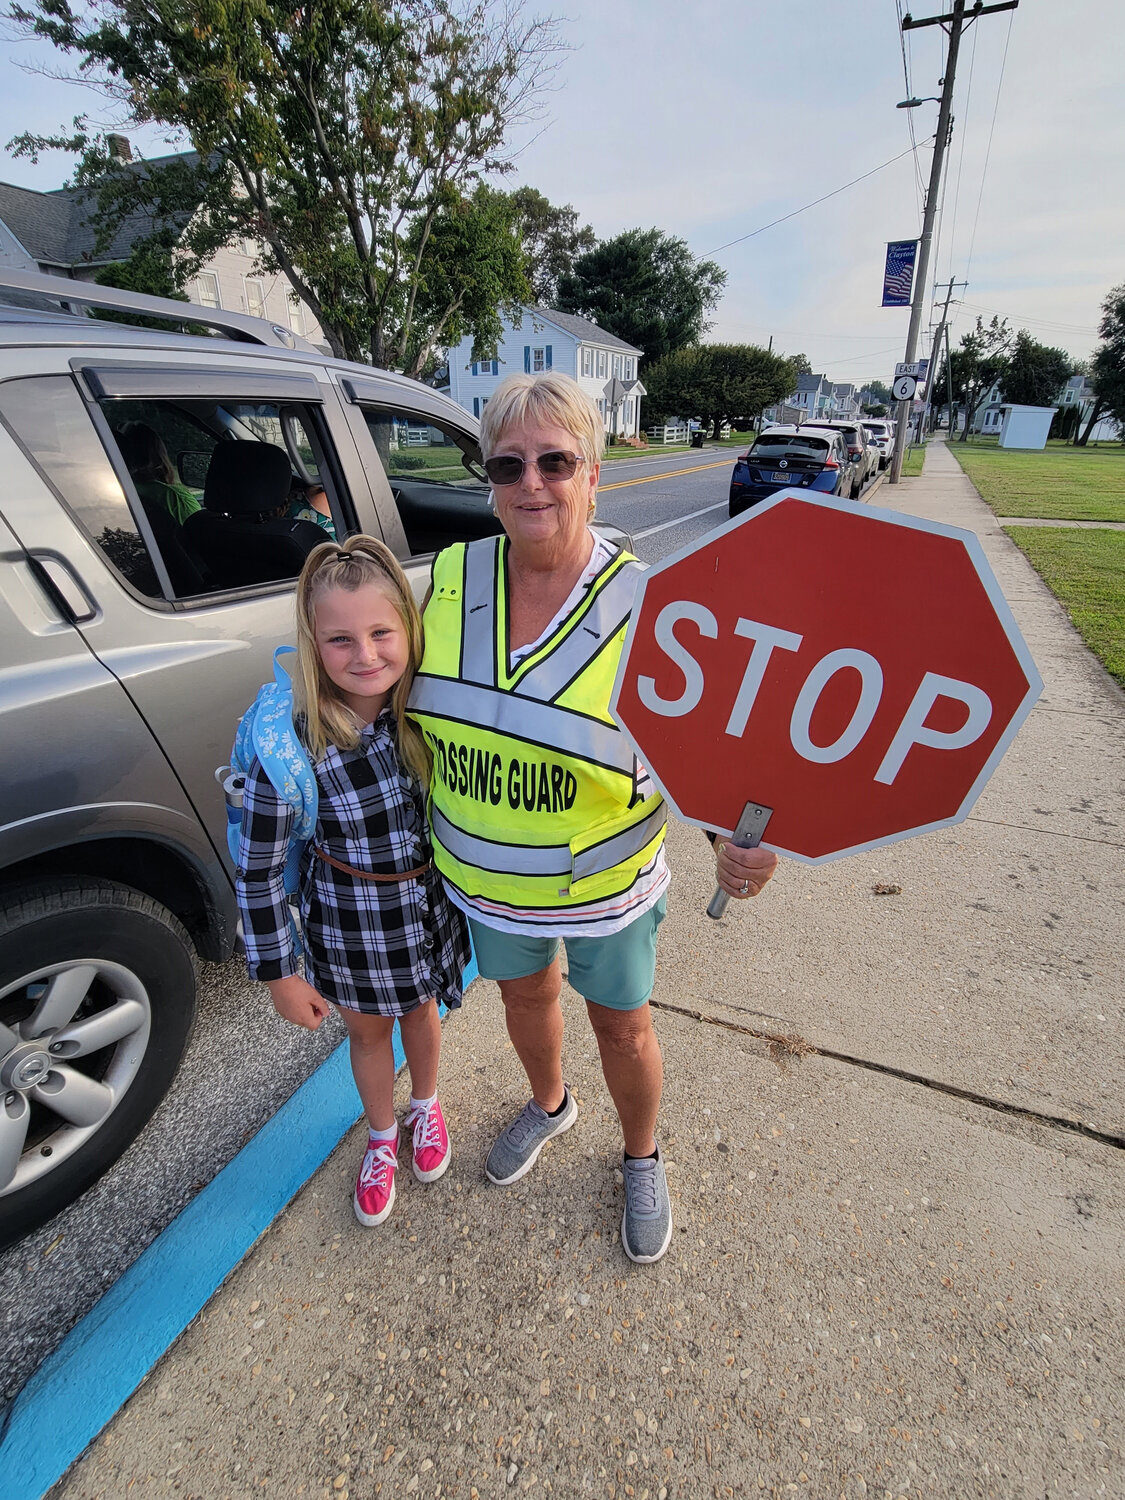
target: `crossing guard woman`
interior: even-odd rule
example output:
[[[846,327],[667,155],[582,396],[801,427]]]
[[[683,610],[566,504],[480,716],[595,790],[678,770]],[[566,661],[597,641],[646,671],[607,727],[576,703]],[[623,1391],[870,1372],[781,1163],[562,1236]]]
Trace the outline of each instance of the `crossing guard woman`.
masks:
[[[563,1079],[560,940],[566,942],[569,982],[584,997],[625,1141],[622,1246],[633,1261],[657,1261],[667,1249],[673,1227],[664,1166],[654,1133],[662,1086],[662,1061],[648,1005],[654,982],[656,933],[665,911],[668,872],[663,849],[666,815],[662,799],[607,711],[641,563],[591,530],[604,434],[598,409],[572,378],[550,372],[512,376],[501,384],[485,409],[480,440],[503,536],[450,547],[437,556],[424,617],[425,655],[410,698],[411,709],[434,753],[431,805],[433,854],[451,898],[469,918],[481,974],[499,982],[510,1037],[529,1080],[532,1099],[496,1139],[484,1166],[489,1180],[503,1187],[529,1172],[545,1142],[573,1126],[578,1108]],[[775,855],[717,843],[718,882],[733,898],[756,895],[774,872]]]

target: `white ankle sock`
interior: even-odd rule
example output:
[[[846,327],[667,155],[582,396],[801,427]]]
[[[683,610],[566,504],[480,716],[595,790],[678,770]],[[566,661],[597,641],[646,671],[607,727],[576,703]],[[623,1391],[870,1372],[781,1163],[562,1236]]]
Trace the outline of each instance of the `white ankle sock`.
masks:
[[[418,1113],[424,1113],[433,1105],[437,1098],[436,1090],[433,1095],[425,1099],[419,1099],[411,1095],[409,1105],[409,1110],[411,1114]]]
[[[373,1141],[381,1143],[393,1141],[397,1137],[398,1128],[397,1123],[386,1130],[377,1130],[369,1126],[369,1138]]]

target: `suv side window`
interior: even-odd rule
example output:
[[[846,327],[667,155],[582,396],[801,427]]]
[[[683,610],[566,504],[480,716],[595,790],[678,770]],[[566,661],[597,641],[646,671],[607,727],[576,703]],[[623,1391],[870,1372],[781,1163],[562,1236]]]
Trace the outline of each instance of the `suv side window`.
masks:
[[[103,434],[124,488],[133,490],[166,566],[175,599],[295,579],[308,553],[319,543],[348,533],[349,526],[319,432],[315,410],[298,403],[248,402],[201,397],[121,398],[103,396],[98,404],[105,423]]]
[[[164,590],[146,543],[139,530],[122,487],[91,424],[85,405],[69,375],[28,377],[0,383],[0,419],[118,573],[138,592],[150,598],[162,599]]]
[[[480,447],[475,438],[429,415],[363,404],[363,416],[390,485],[412,557],[431,553],[456,542],[496,533],[501,529],[490,507],[489,485],[481,467]]]

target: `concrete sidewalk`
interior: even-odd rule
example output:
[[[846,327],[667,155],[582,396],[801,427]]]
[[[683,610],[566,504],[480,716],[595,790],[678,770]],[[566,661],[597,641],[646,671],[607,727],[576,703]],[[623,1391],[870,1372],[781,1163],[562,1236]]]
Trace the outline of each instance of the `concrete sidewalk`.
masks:
[[[1117,1137],[1124,1133],[1121,825],[1125,702],[942,445],[931,444],[923,477],[879,492],[880,502],[979,532],[1048,687],[968,823],[817,870],[787,863],[761,901],[707,922],[712,859],[696,832],[676,827],[669,843],[675,873],[655,995],[668,1078],[661,1126],[678,1225],[669,1255],[655,1267],[633,1267],[620,1251],[619,1139],[581,1003],[567,992],[567,1071],[582,1106],[578,1123],[520,1184],[503,1191],[485,1183],[480,1162],[497,1129],[525,1097],[494,986],[478,982],[446,1029],[442,1090],[456,1155],[446,1179],[422,1188],[405,1172],[394,1216],[377,1232],[356,1225],[349,1200],[362,1137],[355,1130],[265,1236],[54,1494],[67,1500],[165,1495],[317,1497],[554,1495],[663,1500],[702,1496],[1119,1497],[1124,1494],[1125,1195]]]

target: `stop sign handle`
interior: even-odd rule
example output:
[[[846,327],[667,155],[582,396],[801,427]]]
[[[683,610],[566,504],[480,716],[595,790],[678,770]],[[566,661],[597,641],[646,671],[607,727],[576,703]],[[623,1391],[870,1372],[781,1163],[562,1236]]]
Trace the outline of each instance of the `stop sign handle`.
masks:
[[[756,803],[747,801],[732,836],[728,841],[739,847],[750,848],[759,846],[772,813],[772,809]],[[707,915],[717,921],[724,914],[730,896],[718,886],[707,908]]]

